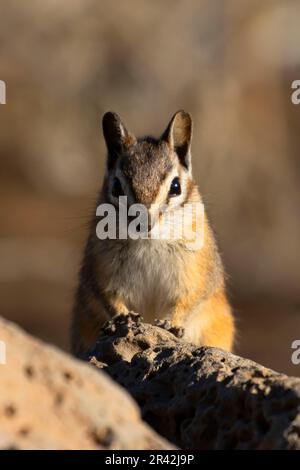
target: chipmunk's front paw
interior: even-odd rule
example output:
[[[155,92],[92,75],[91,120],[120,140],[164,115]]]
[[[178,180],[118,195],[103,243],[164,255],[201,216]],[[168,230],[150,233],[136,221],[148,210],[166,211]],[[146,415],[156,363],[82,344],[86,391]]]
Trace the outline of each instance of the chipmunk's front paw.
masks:
[[[182,338],[184,333],[184,331],[182,327],[177,327],[172,325],[171,321],[168,319],[156,319],[154,322],[155,326],[157,326],[166,330],[173,334],[175,336],[179,338]]]

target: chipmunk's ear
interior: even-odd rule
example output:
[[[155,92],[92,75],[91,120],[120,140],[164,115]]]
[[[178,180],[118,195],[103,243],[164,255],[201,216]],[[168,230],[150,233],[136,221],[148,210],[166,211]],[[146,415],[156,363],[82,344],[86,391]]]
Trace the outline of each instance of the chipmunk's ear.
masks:
[[[190,115],[181,109],[180,111],[176,112],[169,123],[167,128],[163,134],[161,139],[167,142],[177,155],[181,163],[185,168],[189,169],[191,165],[191,152],[190,152],[192,133],[192,119]]]
[[[118,114],[111,112],[106,112],[103,117],[102,124],[104,137],[108,151],[108,167],[111,168],[120,154],[126,150],[129,146],[133,145],[136,141],[135,137],[128,131],[122,122]]]

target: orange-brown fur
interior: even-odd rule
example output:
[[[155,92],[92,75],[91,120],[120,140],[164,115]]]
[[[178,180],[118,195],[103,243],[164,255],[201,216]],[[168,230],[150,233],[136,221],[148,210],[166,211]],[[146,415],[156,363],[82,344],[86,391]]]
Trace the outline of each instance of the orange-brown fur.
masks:
[[[183,327],[185,339],[199,345],[213,346],[231,350],[234,338],[234,323],[230,306],[226,297],[222,262],[206,216],[204,220],[204,244],[202,248],[193,250],[186,249],[186,239],[174,240],[98,240],[95,230],[98,219],[93,218],[83,260],[73,313],[72,348],[76,355],[81,356],[94,345],[103,322],[116,314],[137,311],[142,314],[146,321],[152,321],[156,318],[169,318],[174,326]],[[201,197],[191,175],[190,149],[191,131],[191,118],[187,113],[177,112],[160,140],[146,138],[139,141],[127,131],[117,115],[108,112],[103,121],[104,133],[108,149],[107,172],[98,202],[114,202],[111,193],[111,183],[118,173],[127,182],[129,201],[143,203],[150,210],[151,202],[166,200],[168,205],[172,203],[177,211],[185,202],[201,202]],[[182,185],[182,193],[178,198],[178,207],[174,197],[171,202],[167,195],[169,180],[173,174],[178,176]],[[163,216],[150,213],[154,220]],[[193,219],[191,231],[197,230]]]

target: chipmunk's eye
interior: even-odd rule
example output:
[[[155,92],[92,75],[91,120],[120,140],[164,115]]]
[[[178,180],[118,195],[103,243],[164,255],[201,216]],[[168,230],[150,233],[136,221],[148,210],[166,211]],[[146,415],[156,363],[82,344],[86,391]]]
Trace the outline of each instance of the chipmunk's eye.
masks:
[[[117,198],[125,194],[124,193],[124,192],[121,184],[119,179],[116,177],[115,177],[113,182],[112,191],[112,195]]]
[[[181,187],[180,182],[178,177],[175,177],[172,182],[170,187],[169,194],[171,196],[176,196],[181,194]]]

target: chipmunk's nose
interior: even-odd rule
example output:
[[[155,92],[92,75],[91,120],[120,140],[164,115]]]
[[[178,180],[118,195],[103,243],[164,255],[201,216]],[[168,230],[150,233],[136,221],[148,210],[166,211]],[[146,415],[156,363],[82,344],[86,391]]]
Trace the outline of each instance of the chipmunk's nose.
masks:
[[[151,222],[146,223],[148,224],[138,224],[137,229],[140,232],[144,232],[145,234],[145,232],[149,233],[151,231],[152,227],[152,226]]]
[[[137,231],[140,233],[146,232],[148,233],[150,232],[152,228],[151,224],[148,224],[148,226],[144,227],[140,224],[138,224],[137,227]]]
[[[151,222],[148,222],[147,230],[148,234],[151,230],[152,228],[152,226]]]
[[[135,225],[135,228],[138,233],[149,233],[153,227],[151,221],[149,213],[147,219],[146,217],[140,222]],[[128,216],[128,223],[129,223],[135,220],[137,218],[134,216]]]

